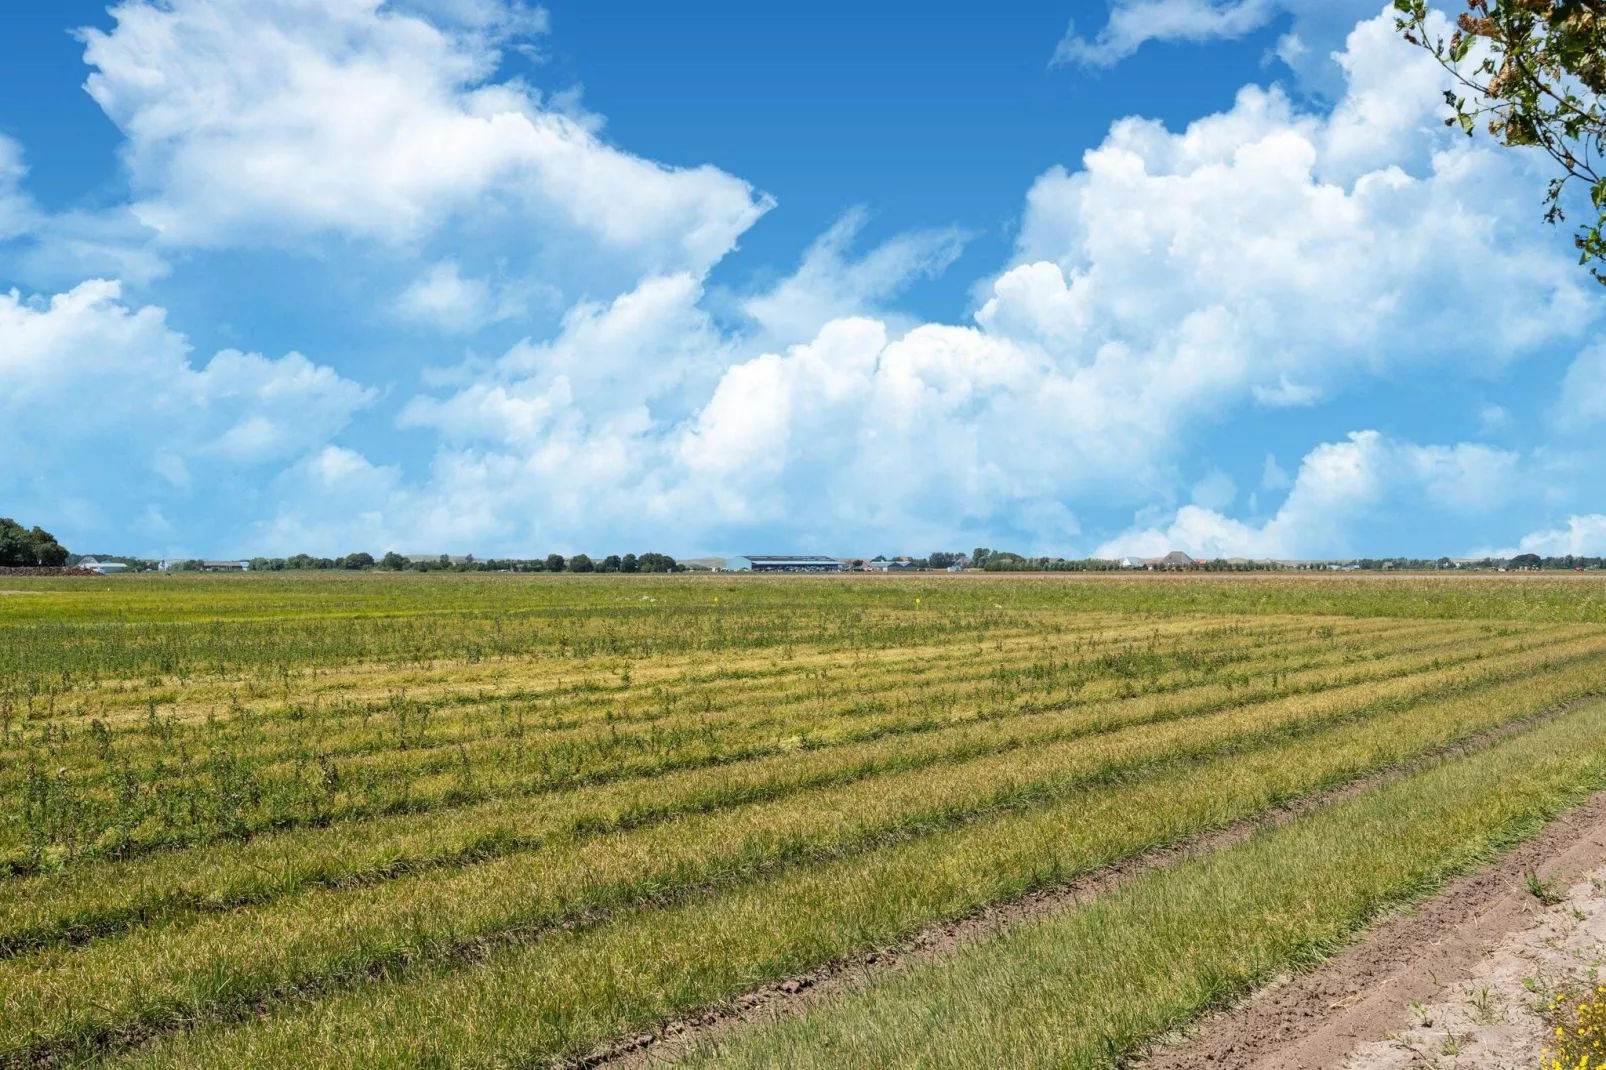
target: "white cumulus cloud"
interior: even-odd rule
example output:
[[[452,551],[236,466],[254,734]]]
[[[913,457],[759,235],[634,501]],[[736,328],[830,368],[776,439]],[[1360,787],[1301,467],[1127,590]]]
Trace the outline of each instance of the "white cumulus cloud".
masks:
[[[1199,503],[1181,507],[1167,525],[1132,529],[1098,547],[1096,556],[1114,558],[1129,555],[1156,556],[1177,548],[1198,557],[1325,558],[1354,555],[1359,529],[1387,510],[1479,515],[1493,511],[1520,494],[1518,455],[1481,445],[1427,446],[1390,439],[1373,430],[1352,433],[1344,442],[1322,444],[1307,455],[1280,510],[1263,524],[1245,523]]]
[[[1522,537],[1517,546],[1485,552],[1488,556],[1509,557],[1519,553],[1533,553],[1542,556],[1606,556],[1606,514],[1593,513],[1568,517],[1564,526],[1532,532]]]
[[[881,312],[886,302],[902,293],[916,278],[940,276],[962,252],[967,235],[954,228],[913,231],[898,235],[861,256],[852,256],[852,245],[869,219],[867,211],[856,209],[847,213],[809,247],[796,271],[768,291],[743,300],[740,310],[761,328],[763,339],[780,345],[805,340],[831,319]]]
[[[1581,351],[1571,364],[1562,382],[1560,394],[1555,406],[1555,414],[1561,426],[1569,430],[1578,430],[1600,423],[1606,416],[1606,343],[1597,342]]]
[[[0,242],[25,233],[37,224],[37,212],[31,200],[23,191],[23,181],[27,173],[20,144],[0,134]]]
[[[19,511],[56,514],[62,501],[100,503],[77,511],[86,532],[114,524],[109,512],[114,504],[146,506],[145,497],[218,491],[208,480],[229,479],[316,447],[345,427],[353,414],[373,402],[374,393],[295,353],[276,360],[225,349],[200,368],[191,363],[189,342],[169,327],[162,308],[124,304],[117,282],[90,281],[48,299],[26,299],[16,291],[0,295],[0,453],[9,458],[7,486]]]
[[[975,531],[1028,548],[1063,552],[1092,509],[1136,509],[1176,495],[1184,446],[1204,425],[1263,407],[1328,403],[1365,381],[1443,367],[1445,374],[1497,376],[1515,362],[1585,338],[1602,305],[1560,240],[1531,218],[1537,179],[1522,158],[1443,131],[1431,93],[1394,97],[1379,88],[1414,84],[1433,63],[1396,39],[1386,14],[1354,28],[1343,61],[1350,89],[1329,114],[1302,111],[1277,89],[1245,88],[1231,109],[1174,130],[1141,118],[1119,121],[1076,171],[1054,168],[1030,188],[1015,261],[989,284],[972,324],[904,324],[878,311],[831,320],[809,338],[754,354],[701,311],[702,282],[690,273],[655,276],[616,300],[577,305],[554,341],[522,344],[453,395],[415,399],[402,420],[439,431],[444,442],[428,480],[393,508],[486,519],[487,538],[553,540],[584,531],[654,531],[680,544],[714,550],[757,530],[799,546],[827,538],[858,544],[890,530],[925,544]],[[1220,480],[1174,521],[1193,549],[1284,554],[1340,548],[1354,529],[1316,519],[1327,504],[1362,515],[1395,496],[1453,516],[1477,513],[1507,499],[1511,456],[1476,446],[1414,447],[1364,435],[1311,453],[1279,515],[1263,527],[1248,527],[1208,507],[1229,500]],[[946,243],[918,239],[858,262],[843,251],[857,221],[851,216],[808,254],[797,276],[750,306],[763,323],[803,325],[851,294],[851,280],[893,278],[948,254]]]
[[[572,249],[575,240],[625,259],[639,271],[703,270],[723,256],[768,205],[747,184],[712,167],[671,168],[631,155],[602,141],[591,118],[554,105],[519,80],[491,81],[510,34],[537,29],[504,4],[463,4],[456,24],[439,19],[441,4],[391,5],[378,0],[163,0],[125,0],[112,8],[113,30],[84,30],[90,94],[127,137],[124,153],[136,197],[133,212],[168,245],[290,244],[329,233],[396,245],[422,242],[452,223],[517,244]]]
[[[1054,64],[1081,64],[1094,67],[1109,67],[1131,55],[1148,41],[1183,41],[1195,43],[1224,38],[1238,38],[1265,25],[1284,7],[1276,0],[1229,0],[1223,3],[1206,0],[1123,0],[1113,6],[1107,22],[1091,40],[1079,36],[1072,22],[1053,54]]]

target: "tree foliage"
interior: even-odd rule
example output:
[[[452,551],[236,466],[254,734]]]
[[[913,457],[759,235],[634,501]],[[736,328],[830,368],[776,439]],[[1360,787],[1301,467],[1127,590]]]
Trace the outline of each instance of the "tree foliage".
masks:
[[[1594,215],[1576,226],[1575,241],[1581,261],[1601,284],[1606,283],[1606,102],[1606,0],[1469,0],[1447,41],[1430,24],[1427,0],[1394,0],[1397,25],[1407,40],[1428,50],[1454,76],[1457,88],[1444,94],[1454,113],[1445,124],[1458,124],[1470,136],[1483,120],[1490,134],[1508,145],[1541,148],[1561,169],[1547,189],[1545,219],[1553,224],[1564,219],[1563,194],[1571,184],[1585,187]]]
[[[59,567],[65,564],[69,555],[52,534],[37,526],[29,530],[11,518],[0,518],[0,567]]]

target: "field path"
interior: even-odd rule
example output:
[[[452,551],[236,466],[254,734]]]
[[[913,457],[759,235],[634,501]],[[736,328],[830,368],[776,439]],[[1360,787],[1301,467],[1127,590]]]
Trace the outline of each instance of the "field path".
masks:
[[[1353,1039],[1322,1062],[1276,1061],[1280,1049],[1311,1034],[1325,1008],[1368,1000],[1368,986],[1391,980],[1391,970],[1413,951],[1491,913],[1493,928],[1462,958],[1470,962],[1509,931],[1533,923],[1522,875],[1530,870],[1568,878],[1606,863],[1606,792],[1599,793],[1481,872],[1456,881],[1410,916],[1386,922],[1312,974],[1257,995],[1238,1008],[1208,1021],[1198,1039],[1165,1050],[1145,1064],[1145,1070],[1323,1070],[1337,1066],[1361,1039],[1381,1039],[1384,1033],[1356,1027]],[[1274,811],[1145,853],[1052,889],[992,904],[974,914],[933,925],[903,943],[855,955],[750,991],[731,1003],[671,1022],[657,1032],[637,1034],[562,1067],[631,1070],[669,1065],[701,1043],[723,1039],[786,1017],[795,1017],[899,971],[950,955],[958,948],[1016,926],[1059,913],[1141,875],[1242,842],[1258,830],[1285,824],[1299,815],[1330,806],[1444,760],[1467,754],[1600,700],[1590,697],[1440,748],[1385,771],[1289,802]],[[1462,959],[1426,962],[1423,976],[1450,976]],[[1392,992],[1383,996],[1383,1017],[1391,1023]],[[1420,998],[1414,986],[1399,1007]]]
[[[1593,880],[1578,885],[1559,903],[1546,909],[1526,887],[1525,874],[1533,872],[1564,890],[1582,877],[1606,875],[1606,792],[1601,792],[1483,870],[1454,881],[1414,911],[1390,919],[1315,970],[1267,988],[1231,1010],[1204,1021],[1186,1041],[1158,1051],[1141,1065],[1147,1070],[1378,1070],[1389,1067],[1451,1066],[1472,1069],[1538,1065],[1545,1025],[1527,1006],[1538,998],[1523,988],[1524,976],[1553,984],[1581,974],[1591,953],[1580,953],[1579,941],[1594,946],[1589,924],[1606,899]]]

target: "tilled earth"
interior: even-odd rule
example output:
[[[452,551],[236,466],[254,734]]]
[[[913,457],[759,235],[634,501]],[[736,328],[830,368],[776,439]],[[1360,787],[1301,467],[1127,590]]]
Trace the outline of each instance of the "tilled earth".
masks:
[[[1482,1070],[1537,1067],[1549,1030],[1541,1015],[1550,993],[1591,979],[1606,945],[1606,799],[1603,792],[1488,868],[1455,882],[1410,913],[1390,919],[1318,969],[1269,987],[1239,1006],[1203,1022],[1188,1037],[1152,1053],[1145,1070],[1399,1070],[1412,1066]],[[1561,901],[1547,907],[1528,888],[1529,872],[1562,895]]]

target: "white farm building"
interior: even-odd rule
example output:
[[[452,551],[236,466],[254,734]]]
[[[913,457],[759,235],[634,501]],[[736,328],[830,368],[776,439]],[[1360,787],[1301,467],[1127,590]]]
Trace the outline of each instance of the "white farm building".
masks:
[[[834,558],[816,555],[781,556],[747,555],[730,558],[726,566],[729,571],[774,572],[839,572],[844,570],[844,563]]]

